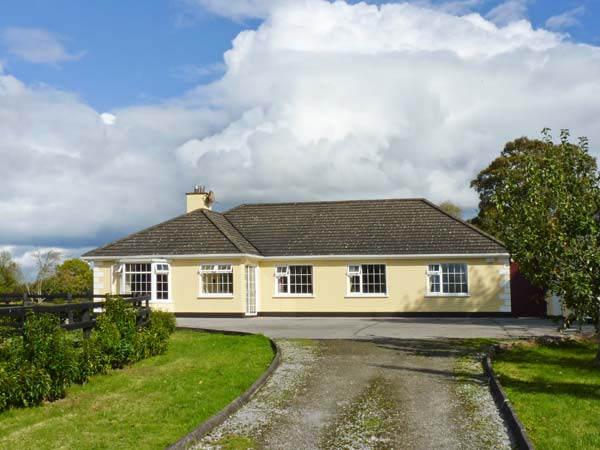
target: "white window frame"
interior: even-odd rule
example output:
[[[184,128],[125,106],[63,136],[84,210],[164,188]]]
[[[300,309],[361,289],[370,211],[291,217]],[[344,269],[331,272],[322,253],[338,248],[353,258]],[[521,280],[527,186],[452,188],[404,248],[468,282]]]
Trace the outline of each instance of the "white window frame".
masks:
[[[150,301],[154,303],[172,303],[172,295],[171,266],[169,262],[165,260],[136,260],[134,261],[124,261],[119,263],[115,271],[116,274],[120,274],[120,288],[119,290],[121,294],[128,294],[125,292],[126,278],[126,272],[125,268],[126,264],[150,264],[151,284],[151,297]],[[167,270],[162,269],[158,272],[168,274],[168,280],[167,278],[168,288],[167,299],[157,299],[157,266],[166,266]]]
[[[427,263],[425,273],[427,297],[470,297],[470,285],[469,266],[468,262],[462,261],[447,261],[445,262],[431,262]],[[466,269],[467,293],[445,293],[443,290],[443,272],[442,265],[444,264],[460,264],[465,266]],[[440,292],[431,292],[430,287],[430,275],[439,275]],[[439,265],[439,271],[429,271],[429,265]]]
[[[314,270],[314,266],[309,264],[291,264],[287,265],[278,265],[274,267],[274,297],[296,297],[313,298],[315,295]],[[311,293],[290,293],[290,266],[301,267],[311,267]],[[279,285],[278,280],[281,278],[286,278],[287,282],[288,292],[279,292]],[[278,269],[283,269],[283,268],[287,269],[284,272],[278,273]]]
[[[234,265],[230,263],[204,263],[199,265],[198,273],[199,285],[198,298],[233,298],[235,290],[234,275]],[[202,275],[205,273],[232,273],[232,293],[203,293],[203,279]],[[206,270],[203,268],[207,266],[211,266],[214,268],[211,270]],[[228,269],[220,269],[219,266],[228,266]]]
[[[353,263],[347,264],[346,271],[346,298],[361,297],[384,298],[388,298],[388,287],[387,283],[388,279],[387,274],[387,264],[383,263],[375,262],[364,262],[362,263]],[[363,293],[362,265],[380,265],[384,266],[385,284],[385,292],[379,293]],[[359,276],[359,292],[351,292],[351,284],[350,280],[352,276]],[[359,270],[356,272],[350,272],[350,268],[353,266],[358,266]]]

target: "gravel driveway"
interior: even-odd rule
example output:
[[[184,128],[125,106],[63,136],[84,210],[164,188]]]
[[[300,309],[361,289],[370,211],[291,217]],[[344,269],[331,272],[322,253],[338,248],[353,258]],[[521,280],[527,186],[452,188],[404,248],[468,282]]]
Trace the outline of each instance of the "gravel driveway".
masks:
[[[193,448],[200,449],[274,449],[278,450],[331,449],[510,449],[510,442],[481,372],[481,367],[473,355],[465,357],[465,350],[458,341],[446,339],[406,340],[385,338],[368,341],[342,340],[278,340],[283,358],[282,363],[269,381],[250,402]]]

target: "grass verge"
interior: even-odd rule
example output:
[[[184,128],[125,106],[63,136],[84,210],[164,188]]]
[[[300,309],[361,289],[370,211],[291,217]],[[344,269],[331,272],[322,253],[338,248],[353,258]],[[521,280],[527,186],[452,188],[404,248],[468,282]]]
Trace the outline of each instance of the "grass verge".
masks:
[[[65,399],[28,409],[12,409],[0,414],[0,448],[25,449],[163,449],[228,404],[251,385],[268,367],[274,355],[267,338],[262,336],[235,336],[178,331],[171,336],[168,350],[165,354],[147,359],[121,370],[115,370],[106,375],[93,376],[85,386],[76,385],[69,388]]]
[[[499,379],[533,443],[538,450],[585,449],[600,448],[600,371],[592,367],[596,348],[593,343],[568,341],[558,344],[515,346],[499,353],[494,362],[494,369]]]

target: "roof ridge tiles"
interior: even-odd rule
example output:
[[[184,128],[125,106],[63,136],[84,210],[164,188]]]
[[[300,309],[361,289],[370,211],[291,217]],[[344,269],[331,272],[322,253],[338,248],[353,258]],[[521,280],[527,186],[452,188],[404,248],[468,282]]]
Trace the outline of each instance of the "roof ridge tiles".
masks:
[[[234,228],[247,243],[255,250],[258,255],[260,255],[260,251],[247,239],[245,235],[238,230],[225,216],[223,213],[218,212],[207,209],[203,209],[202,212],[206,217],[224,237],[228,240],[242,253],[247,253],[247,251],[243,249],[227,231],[223,229],[221,225],[216,222],[211,216],[212,214],[217,215],[223,219]]]
[[[239,208],[247,206],[271,206],[304,205],[338,204],[349,203],[359,203],[380,202],[403,201],[422,201],[427,199],[421,197],[397,198],[391,197],[393,198],[375,199],[358,199],[336,200],[306,201],[273,202],[268,202],[242,203],[231,208],[223,212],[224,215]]]

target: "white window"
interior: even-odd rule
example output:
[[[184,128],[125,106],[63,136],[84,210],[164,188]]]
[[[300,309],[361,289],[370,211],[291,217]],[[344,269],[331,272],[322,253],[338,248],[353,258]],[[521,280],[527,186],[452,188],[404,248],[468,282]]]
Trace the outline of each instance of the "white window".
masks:
[[[151,295],[151,300],[160,300],[169,301],[170,269],[168,263],[160,263],[142,262],[140,263],[127,263],[121,264],[116,271],[121,274],[121,291],[124,294],[141,295]]]
[[[435,294],[446,295],[468,295],[468,267],[466,263],[436,263],[428,265],[427,272],[427,284],[428,294],[437,295]]]
[[[354,264],[348,266],[347,270],[348,286],[347,290],[349,295],[386,295],[387,291],[386,278],[386,264]]]
[[[160,263],[155,264],[156,287],[155,291],[157,300],[169,300],[169,266],[166,264]]]
[[[199,275],[200,273],[200,296],[205,297],[229,297],[233,296],[233,270],[231,264],[205,264],[200,266]]]
[[[137,295],[147,295],[152,293],[152,263],[129,263],[124,265],[124,289],[123,293]]]
[[[309,265],[293,265],[289,266],[278,266],[275,268],[276,292],[279,295],[303,295],[308,296],[313,294],[313,267]]]

